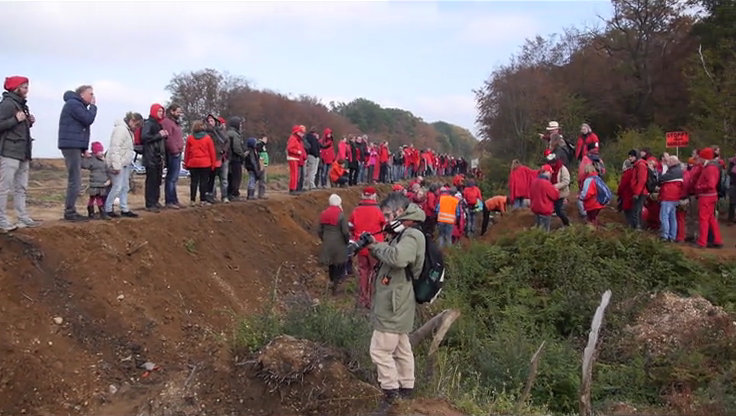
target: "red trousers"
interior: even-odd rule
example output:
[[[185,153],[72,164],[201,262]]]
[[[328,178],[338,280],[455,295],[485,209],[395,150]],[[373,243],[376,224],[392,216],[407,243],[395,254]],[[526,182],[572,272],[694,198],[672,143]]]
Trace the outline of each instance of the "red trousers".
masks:
[[[587,216],[587,220],[588,222],[596,227],[599,225],[598,216],[601,210],[602,209],[595,209],[597,210],[592,210],[586,211]]]
[[[702,247],[706,247],[709,231],[711,230],[714,238],[712,243],[719,245],[723,244],[718,223],[715,215],[715,211],[718,197],[714,195],[715,196],[701,196],[698,198],[699,220],[699,234],[697,244]]]
[[[678,208],[676,210],[677,229],[676,242],[680,242],[684,241],[685,237],[686,229],[686,210]]]
[[[289,171],[289,191],[296,191],[298,186],[299,168],[299,161],[292,161],[288,161]]]
[[[378,260],[370,255],[357,255],[359,278],[359,289],[358,300],[359,304],[369,309],[372,307],[372,299],[373,287],[375,276],[373,272]]]

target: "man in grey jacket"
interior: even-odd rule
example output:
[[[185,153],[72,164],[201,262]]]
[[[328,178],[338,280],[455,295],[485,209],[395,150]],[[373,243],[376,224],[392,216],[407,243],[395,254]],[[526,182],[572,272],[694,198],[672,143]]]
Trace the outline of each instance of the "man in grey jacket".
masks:
[[[421,231],[413,226],[422,223],[426,218],[423,210],[402,194],[392,193],[380,205],[387,222],[387,230],[390,236],[387,242],[373,242],[369,247],[371,254],[380,262],[375,281],[375,289],[372,310],[373,333],[370,348],[371,359],[377,366],[379,383],[384,393],[382,408],[385,412],[398,398],[408,398],[413,392],[415,378],[414,373],[414,358],[408,335],[413,328],[415,315],[416,303],[412,279],[408,276],[419,276],[423,268],[426,245],[425,236]]]
[[[26,192],[29,174],[32,146],[32,139],[30,135],[30,129],[35,121],[34,117],[29,111],[26,101],[29,88],[29,81],[27,77],[13,76],[5,79],[4,85],[5,91],[0,106],[0,231],[7,232],[12,231],[19,227],[34,227],[39,224],[30,218],[26,210]],[[11,188],[14,192],[14,205],[17,213],[18,225],[11,224],[6,214],[7,200]]]

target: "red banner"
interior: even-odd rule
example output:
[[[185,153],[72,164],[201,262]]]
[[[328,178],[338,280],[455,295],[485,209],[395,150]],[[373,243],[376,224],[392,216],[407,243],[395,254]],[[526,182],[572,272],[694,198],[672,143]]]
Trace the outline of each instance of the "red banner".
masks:
[[[666,132],[666,148],[672,148],[687,147],[689,143],[689,133],[682,131],[678,131],[674,132]]]

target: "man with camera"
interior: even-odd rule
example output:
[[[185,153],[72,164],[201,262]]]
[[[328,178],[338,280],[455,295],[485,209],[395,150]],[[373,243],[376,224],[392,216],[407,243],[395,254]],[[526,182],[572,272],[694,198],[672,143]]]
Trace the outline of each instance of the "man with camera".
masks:
[[[380,242],[384,241],[382,231],[386,223],[386,221],[378,205],[376,190],[374,187],[366,187],[363,191],[362,199],[361,200],[351,214],[348,224],[351,230],[352,237],[355,241],[359,241],[363,233],[366,232],[375,237],[376,241]],[[363,248],[358,253],[356,258],[358,266],[359,276],[359,294],[358,303],[367,309],[371,309],[373,285],[373,272],[377,262],[376,258],[372,256],[367,248]]]
[[[385,412],[398,398],[407,398],[412,394],[414,386],[414,359],[408,334],[413,330],[416,305],[414,290],[411,276],[419,276],[423,268],[426,244],[424,233],[415,227],[425,221],[425,213],[420,207],[410,202],[406,196],[393,192],[379,205],[387,222],[388,242],[378,242],[372,237],[368,237],[370,253],[379,261],[375,284],[372,312],[372,319],[374,328],[370,348],[371,359],[377,366],[378,380],[384,393],[384,400],[379,410]]]

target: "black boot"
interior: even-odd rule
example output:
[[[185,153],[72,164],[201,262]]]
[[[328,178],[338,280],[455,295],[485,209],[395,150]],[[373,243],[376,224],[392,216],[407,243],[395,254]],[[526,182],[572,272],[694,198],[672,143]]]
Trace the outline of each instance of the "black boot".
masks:
[[[248,200],[252,200],[255,199],[255,189],[250,189],[250,187],[247,191],[247,198]]]
[[[89,206],[87,207],[88,213],[88,218],[90,219],[94,219],[95,217],[94,210],[94,206]]]
[[[98,208],[100,215],[100,219],[105,220],[111,220],[107,213],[102,206],[98,207]]]
[[[402,400],[408,400],[412,398],[413,394],[413,388],[400,388],[399,391],[399,395]]]
[[[390,410],[393,406],[400,398],[399,393],[399,389],[385,390],[384,388],[383,392],[384,396],[379,404],[377,408],[370,416],[387,416]]]

